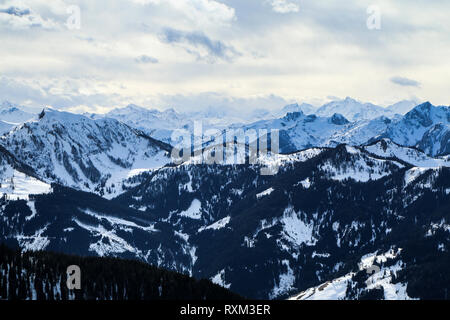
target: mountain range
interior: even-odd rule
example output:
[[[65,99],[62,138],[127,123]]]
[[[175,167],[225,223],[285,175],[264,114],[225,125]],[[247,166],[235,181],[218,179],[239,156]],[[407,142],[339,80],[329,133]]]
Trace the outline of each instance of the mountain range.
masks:
[[[137,260],[192,276],[197,279],[206,278],[245,297],[260,299],[324,299],[414,299],[445,298],[450,279],[446,272],[449,260],[450,164],[450,107],[436,107],[427,102],[416,106],[403,102],[384,108],[347,98],[316,108],[310,105],[289,105],[278,111],[267,112],[257,111],[258,119],[228,117],[214,109],[195,113],[179,113],[174,110],[156,111],[131,105],[105,114],[76,114],[45,108],[37,115],[23,113],[19,107],[6,104],[0,111],[0,121],[23,119],[9,127],[0,138],[0,242],[29,251],[46,250],[86,256],[118,257]],[[217,135],[206,143],[227,141],[227,133],[236,130],[280,130],[280,153],[260,157],[257,162],[205,164],[195,158],[176,165],[170,156],[174,146],[171,136],[175,130],[194,130],[196,120],[205,120],[204,129],[216,129]],[[261,169],[275,165],[280,169],[273,175],[260,175]],[[366,270],[375,266],[379,272],[371,275]]]

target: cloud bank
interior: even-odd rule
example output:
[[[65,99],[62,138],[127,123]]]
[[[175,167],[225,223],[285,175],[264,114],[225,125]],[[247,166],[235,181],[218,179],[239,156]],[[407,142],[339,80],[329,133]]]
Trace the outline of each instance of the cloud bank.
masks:
[[[102,110],[133,103],[155,108],[172,107],[181,108],[207,107],[215,103],[223,106],[241,101],[248,108],[258,108],[258,104],[246,103],[260,97],[261,106],[272,102],[278,108],[278,101],[320,104],[330,96],[344,97],[351,96],[357,99],[386,105],[415,96],[419,99],[445,105],[450,101],[450,91],[447,84],[450,71],[450,26],[446,12],[450,12],[450,1],[419,1],[412,6],[408,0],[377,0],[382,22],[381,30],[368,30],[367,25],[367,8],[374,3],[367,0],[328,0],[318,1],[276,0],[49,0],[0,0],[0,78],[4,86],[0,90],[0,99],[31,106],[53,105],[62,108]],[[69,7],[75,5],[80,9],[81,29],[68,28]],[[283,100],[272,100],[272,96]]]

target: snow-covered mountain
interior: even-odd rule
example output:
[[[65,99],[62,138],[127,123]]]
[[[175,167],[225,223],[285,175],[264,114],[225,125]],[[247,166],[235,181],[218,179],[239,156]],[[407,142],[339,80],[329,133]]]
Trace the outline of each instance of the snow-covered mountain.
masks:
[[[446,254],[449,235],[445,228],[449,224],[447,207],[450,202],[450,171],[447,158],[434,159],[415,149],[401,147],[387,140],[363,147],[341,145],[335,148],[314,148],[288,155],[274,155],[255,164],[209,166],[190,162],[177,166],[168,166],[131,178],[126,182],[134,186],[111,201],[94,195],[54,185],[50,192],[34,196],[27,202],[7,201],[0,206],[0,233],[2,241],[31,250],[48,250],[87,255],[114,256],[137,259],[192,275],[197,278],[207,278],[246,297],[257,298],[283,298],[319,285],[325,281],[356,272],[352,261],[380,250],[380,254],[395,246],[405,249],[410,255],[400,257],[407,267],[394,270],[396,277],[407,277],[399,282],[409,298],[422,297],[427,291],[410,289],[424,284],[402,274],[414,266],[414,257],[424,259],[428,256],[410,249],[409,241],[430,243],[427,254]],[[273,162],[279,163],[280,169],[275,176],[260,176],[260,168]],[[87,128],[94,121],[84,118],[63,123],[79,122]],[[51,121],[59,135],[64,136],[59,121]],[[396,283],[386,275],[385,279],[387,288],[396,287]],[[445,257],[437,256],[434,261],[445,263]],[[348,291],[357,298],[363,291]],[[118,125],[114,119],[109,125]]]
[[[352,122],[340,113],[323,116],[302,112],[306,106],[290,105],[282,111],[294,111],[277,118],[264,110],[256,110],[254,116],[258,121],[239,121],[215,108],[191,114],[146,109],[131,105],[104,115],[78,115],[47,108],[37,118],[15,126],[0,139],[0,209],[0,241],[29,250],[48,250],[85,255],[110,256],[136,259],[212,281],[247,297],[265,299],[286,298],[296,293],[298,298],[427,298],[430,291],[443,298],[448,279],[450,231],[450,156],[432,156],[448,149],[449,108],[422,104],[403,116],[374,115],[380,110],[371,104],[367,112],[353,100],[347,99],[347,105],[328,105],[325,111],[347,110]],[[220,128],[219,141],[231,130],[280,130],[281,154],[272,154],[259,158],[256,163],[224,163],[208,165],[197,156],[179,165],[172,164],[168,154],[173,148],[155,137],[169,141],[174,129],[192,130],[194,121],[206,118],[204,128]],[[261,175],[261,169],[277,165],[280,169],[272,175]],[[365,268],[377,265],[382,271],[381,275],[367,275]],[[439,281],[434,281],[431,275],[438,275]]]
[[[117,200],[148,213],[174,225],[179,233],[184,234],[190,246],[195,248],[196,261],[193,270],[195,276],[209,278],[243,295],[270,298],[282,297],[312,279],[319,284],[329,275],[346,269],[344,255],[360,254],[360,257],[371,252],[400,230],[405,237],[405,229],[400,225],[410,225],[405,219],[414,219],[419,203],[426,203],[430,193],[445,202],[449,200],[450,186],[446,180],[450,163],[445,159],[434,159],[412,148],[404,148],[384,140],[361,149],[343,145],[333,149],[323,148],[308,149],[291,155],[279,155],[253,166],[239,165],[211,166],[189,163],[173,168],[164,168],[145,178],[142,183],[121,196]],[[280,164],[279,173],[273,177],[259,176],[259,167],[274,161]],[[169,198],[173,201],[160,200]]]
[[[33,168],[40,177],[48,182],[57,182],[63,185],[97,193],[109,197],[121,192],[123,187],[122,181],[137,173],[158,168],[169,162],[168,153],[171,147],[150,137],[141,132],[113,119],[92,120],[80,115],[57,111],[53,109],[45,109],[40,115],[38,120],[25,123],[17,127],[0,139],[0,143],[19,160]]]
[[[403,100],[386,107],[386,109],[389,114],[393,114],[404,115],[410,111],[415,107],[421,103],[417,100]]]
[[[307,115],[316,113],[317,108],[310,104],[304,103],[300,104],[294,103],[296,104],[291,104],[284,107],[282,109],[277,115],[279,116],[277,117],[283,117],[287,115],[289,113],[301,112]]]
[[[407,147],[399,145],[392,141],[388,139],[383,139],[362,147],[364,150],[374,155],[386,158],[396,158],[403,161],[408,163],[417,167],[428,168],[450,167],[450,161],[449,157],[432,157],[415,148],[411,147]]]
[[[182,130],[194,133],[194,125],[201,126],[204,131],[209,129],[222,130],[234,123],[248,123],[257,119],[267,119],[273,118],[272,114],[263,109],[251,111],[249,114],[239,114],[233,113],[228,110],[222,110],[219,108],[209,108],[203,111],[179,113],[173,109],[168,109],[164,111],[159,111],[155,109],[149,109],[133,105],[128,105],[127,107],[115,109],[105,114],[84,114],[91,119],[99,119],[108,118],[115,119],[144,132],[148,135],[159,140],[173,145],[175,143],[172,139],[173,132],[177,130]]]
[[[173,130],[185,128],[191,126],[191,121],[171,108],[162,112],[155,109],[148,109],[134,105],[129,105],[124,108],[120,108],[114,109],[106,114],[101,115],[99,114],[86,114],[86,116],[92,119],[102,119],[106,118],[115,119],[139,130],[143,131],[156,139],[169,143],[171,142],[171,137]]]
[[[195,130],[202,130],[203,134],[208,131],[214,130],[224,135],[236,130],[263,129],[272,130],[276,129],[281,131],[281,152],[291,152],[314,146],[335,146],[341,143],[360,145],[382,134],[402,119],[402,114],[412,108],[414,101],[402,101],[386,108],[381,107],[368,103],[362,103],[351,98],[331,102],[317,109],[312,105],[304,103],[287,105],[279,111],[271,112],[265,109],[243,110],[238,113],[227,109],[210,107],[203,111],[179,113],[172,109],[161,111],[130,105],[124,108],[115,109],[104,115],[92,114],[86,115],[91,119],[114,118],[155,138],[173,145],[178,145],[179,141],[172,139],[175,131],[179,130],[193,134]],[[437,140],[446,138],[447,131],[441,127],[437,127],[428,133],[427,139]],[[201,142],[208,142],[212,137],[200,136],[195,132],[196,145],[198,148]],[[216,136],[215,142],[224,137]]]
[[[328,103],[317,109],[316,113],[318,116],[327,117],[331,116],[336,113],[342,114],[346,118],[351,121],[364,120],[370,120],[381,116],[385,114],[385,109],[379,106],[369,103],[363,103],[355,100],[349,97],[348,97],[343,100],[339,100]]]
[[[32,250],[49,250],[86,255],[115,256],[138,259],[156,265],[187,273],[199,278],[207,278],[244,296],[255,298],[283,298],[319,285],[325,281],[355,272],[352,262],[368,254],[412,240],[429,241],[433,247],[427,253],[440,254],[439,248],[447,249],[447,234],[442,227],[449,223],[445,205],[450,203],[450,172],[448,158],[432,158],[415,149],[402,147],[386,139],[363,147],[341,145],[335,148],[314,148],[287,155],[275,155],[252,165],[207,165],[191,162],[145,172],[124,182],[131,187],[111,202],[95,195],[57,186],[25,202],[9,201],[0,207],[0,228],[3,241]],[[104,162],[101,167],[97,159],[104,159],[121,143],[133,143],[140,148],[145,147],[130,128],[112,119],[93,120],[46,109],[39,121],[25,124],[7,137],[11,147],[29,130],[36,137],[22,147],[21,160],[39,164],[62,153],[62,167],[67,153],[71,166],[80,168],[80,159],[75,155],[82,153],[81,163],[92,162],[98,170],[107,170]],[[407,276],[401,283],[404,296],[416,298],[422,295],[410,290],[419,284]],[[260,169],[275,161],[281,167],[275,176],[261,176]],[[411,256],[401,256],[407,267],[392,271],[399,278],[414,265]],[[387,276],[379,280],[387,289],[395,287],[397,283]],[[407,243],[400,247],[414,255]],[[135,151],[120,148],[122,155]],[[358,298],[362,291],[348,292]],[[69,177],[71,170],[65,168],[64,175]],[[44,171],[39,166],[35,166],[41,175]],[[71,143],[74,152],[67,148]]]
[[[0,135],[6,134],[10,131],[16,126],[20,124],[33,119],[37,117],[37,115],[21,110],[19,106],[7,101],[5,101],[0,104]]]
[[[364,144],[374,137],[377,136],[386,131],[389,126],[395,121],[383,116],[370,120],[362,120],[346,124],[342,128],[327,139],[326,146],[335,146],[344,143],[358,146]]]
[[[404,115],[418,104],[415,101],[405,100],[389,106],[385,108],[371,103],[364,103],[348,97],[347,98],[330,102],[317,109],[318,110],[314,113],[319,116],[328,117],[336,113],[342,114],[346,118],[351,121],[372,120],[384,116],[384,117],[393,118],[397,115]]]
[[[8,123],[17,124],[23,123],[33,119],[37,116],[33,114],[22,110],[19,106],[10,102],[6,101],[5,101],[0,104],[0,120]]]
[[[329,138],[342,130],[350,122],[341,115],[336,114],[331,117],[318,117],[315,115],[305,115],[302,111],[289,113],[283,117],[278,119],[260,121],[247,125],[234,125],[223,131],[220,136],[216,137],[214,141],[230,141],[236,136],[243,141],[243,134],[247,132],[256,132],[261,136],[266,131],[270,133],[273,130],[279,130],[280,140],[280,152],[284,153],[288,153],[316,146],[323,146],[328,144]]]
[[[16,125],[12,123],[7,122],[0,120],[0,135],[6,134],[7,133],[13,129]]]
[[[31,194],[45,194],[51,192],[51,186],[48,184],[40,180],[34,171],[34,169],[18,161],[14,155],[2,147],[0,147],[0,193],[6,200],[28,200]]]
[[[380,137],[386,137],[401,145],[412,146],[416,146],[427,153],[432,155],[447,154],[450,152],[450,107],[441,106],[437,107],[427,102],[416,107],[405,115],[401,120],[389,126],[386,131],[382,133]],[[379,140],[379,136],[374,138]]]
[[[280,130],[280,151],[284,153],[293,152],[307,148],[328,146],[333,147],[343,143],[357,146],[386,137],[401,145],[416,147],[431,155],[449,154],[450,150],[450,135],[449,124],[450,114],[449,107],[435,107],[427,102],[416,107],[405,115],[393,114],[389,117],[382,116],[369,120],[359,120],[351,122],[345,117],[337,112],[329,117],[323,117],[313,114],[307,115],[301,111],[289,113],[282,118],[258,121],[247,125],[238,124],[232,125],[222,132],[220,136],[216,137],[215,141],[227,141],[232,138],[232,133],[241,131],[248,132],[262,130]],[[328,105],[328,110],[339,110],[344,111],[349,109],[342,108],[342,103]],[[351,99],[345,99],[350,104],[362,105]],[[299,110],[298,105],[292,105],[286,109]],[[365,118],[360,116],[356,113],[355,118]],[[320,109],[316,112],[321,113]],[[380,110],[376,108],[372,110]]]
[[[374,137],[378,136],[384,132],[396,121],[383,116],[372,120],[362,120],[354,122],[350,122],[343,116],[339,114],[335,114],[330,117],[319,117],[313,114],[307,115],[302,112],[292,112],[281,118],[270,120],[263,120],[247,125],[234,125],[223,131],[220,136],[216,137],[214,141],[228,141],[233,138],[232,133],[247,132],[255,131],[260,133],[265,131],[279,130],[280,140],[280,152],[285,153],[289,153],[312,147],[334,147],[340,144],[348,144],[358,146],[366,143]]]

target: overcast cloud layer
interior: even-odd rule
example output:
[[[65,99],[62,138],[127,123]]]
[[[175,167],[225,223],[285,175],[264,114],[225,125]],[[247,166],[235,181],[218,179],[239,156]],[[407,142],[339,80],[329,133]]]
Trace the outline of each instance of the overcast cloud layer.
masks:
[[[8,100],[27,106],[49,105],[75,111],[103,111],[132,103],[155,108],[199,109],[211,106],[241,105],[247,108],[277,108],[294,101],[318,104],[325,102],[328,97],[351,97],[384,105],[403,99],[429,100],[435,104],[448,105],[450,100],[450,23],[447,14],[450,10],[450,1],[402,0],[343,1],[336,0],[76,0],[0,0],[0,100]],[[380,11],[380,29],[368,28],[367,21],[374,8]],[[77,20],[77,9],[78,5],[81,20]]]

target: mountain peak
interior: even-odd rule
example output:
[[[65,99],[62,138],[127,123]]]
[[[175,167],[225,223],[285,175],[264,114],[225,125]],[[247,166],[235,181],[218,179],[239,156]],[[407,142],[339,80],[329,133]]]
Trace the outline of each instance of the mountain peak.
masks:
[[[354,103],[352,102],[358,102],[358,101],[348,96],[342,101],[347,102],[349,103],[350,102]]]
[[[432,115],[432,110],[434,107],[430,102],[426,102],[417,106],[405,115],[405,119],[410,122],[412,121],[417,122],[422,126],[424,127],[428,127],[432,125],[433,124]]]
[[[3,110],[3,108],[9,108],[17,106],[9,101],[6,100],[4,101],[0,104],[0,106]]]
[[[402,100],[386,107],[386,110],[392,113],[393,114],[397,114],[404,115],[418,105],[419,105],[419,101],[417,100]]]
[[[426,102],[425,102],[417,106],[415,109],[429,111],[434,106],[428,101]]]
[[[304,114],[310,114],[315,113],[316,108],[312,105],[307,103],[297,104],[299,103],[295,103],[287,105],[281,109],[281,114],[279,115],[284,116],[289,113],[296,112],[301,112]]]
[[[298,119],[305,115],[304,114],[302,111],[299,111],[295,112],[291,112],[287,113],[284,119],[288,121],[293,121]]]
[[[45,106],[37,118],[41,121],[49,122],[59,122],[64,123],[77,122],[81,120],[86,120],[90,119],[80,114],[76,114],[56,109],[50,106]]]
[[[0,105],[0,111],[3,113],[10,113],[14,112],[21,111],[18,106],[17,104],[11,103],[10,101],[4,100]]]
[[[330,119],[331,123],[338,125],[344,125],[350,123],[344,116],[339,113],[335,113]]]

